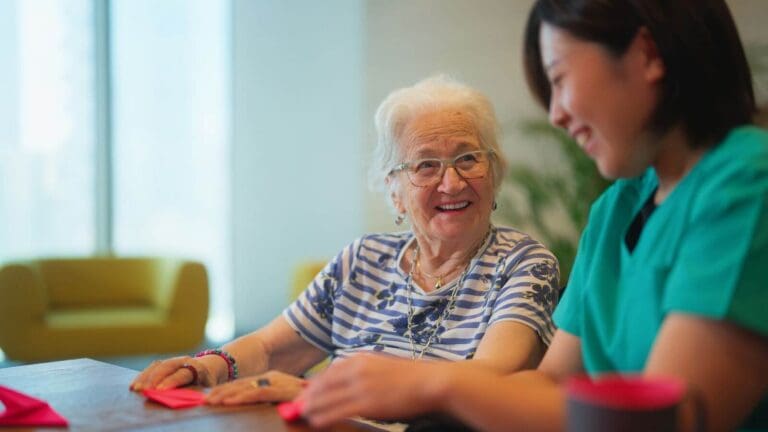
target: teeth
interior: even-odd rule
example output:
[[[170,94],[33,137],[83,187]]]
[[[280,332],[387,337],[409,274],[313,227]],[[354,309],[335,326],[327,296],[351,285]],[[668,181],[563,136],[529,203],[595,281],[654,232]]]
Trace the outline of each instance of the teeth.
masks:
[[[468,206],[470,202],[466,201],[464,202],[452,204],[447,204],[439,206],[438,207],[439,209],[444,210],[454,210],[464,208]]]
[[[575,138],[579,145],[583,147],[586,143],[588,139],[588,137],[587,133],[580,133],[576,135]]]

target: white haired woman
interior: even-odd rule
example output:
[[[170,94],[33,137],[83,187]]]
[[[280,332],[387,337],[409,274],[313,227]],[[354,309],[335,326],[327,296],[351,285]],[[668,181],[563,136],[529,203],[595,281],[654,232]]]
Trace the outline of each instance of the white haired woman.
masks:
[[[399,224],[408,219],[411,229],[403,232],[365,235],[342,250],[317,276],[298,299],[267,326],[215,350],[153,363],[131,383],[132,390],[172,388],[190,384],[217,386],[206,396],[210,404],[235,404],[293,399],[305,383],[298,375],[328,355],[339,359],[359,352],[379,352],[409,359],[469,361],[501,374],[537,366],[555,330],[550,316],[558,298],[558,264],[553,254],[533,238],[513,229],[492,226],[490,218],[506,164],[496,138],[497,124],[491,103],[480,93],[448,77],[437,76],[391,93],[375,113],[378,139],[372,178],[389,196]]]

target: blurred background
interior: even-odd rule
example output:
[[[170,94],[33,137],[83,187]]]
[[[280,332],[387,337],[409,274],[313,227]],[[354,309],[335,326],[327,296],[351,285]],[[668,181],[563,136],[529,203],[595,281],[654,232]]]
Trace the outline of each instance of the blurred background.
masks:
[[[447,73],[485,92],[494,103],[502,126],[502,144],[514,168],[503,189],[496,220],[526,229],[556,250],[567,268],[591,198],[604,186],[567,140],[541,124],[546,117],[527,92],[521,66],[521,38],[530,0],[34,0],[0,0],[0,193],[0,262],[52,256],[177,256],[202,261],[208,271],[210,303],[205,343],[219,344],[267,323],[289,303],[293,271],[303,262],[328,259],[363,232],[397,230],[383,195],[368,190],[366,174],[374,141],[372,114],[387,93],[436,73]],[[728,0],[753,64],[761,105],[766,106],[768,82],[768,0]],[[580,184],[593,185],[586,196]],[[551,192],[553,184],[567,194]]]

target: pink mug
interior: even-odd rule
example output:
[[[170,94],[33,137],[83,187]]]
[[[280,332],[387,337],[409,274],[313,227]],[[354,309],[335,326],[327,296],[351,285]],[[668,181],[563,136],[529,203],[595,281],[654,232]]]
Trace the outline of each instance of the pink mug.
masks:
[[[633,432],[673,432],[677,430],[678,422],[678,409],[686,399],[692,399],[695,409],[696,431],[705,431],[703,406],[700,399],[692,397],[692,393],[683,382],[675,378],[644,377],[637,375],[626,375],[610,374],[596,377],[578,376],[570,378],[567,383],[567,409],[566,430],[570,432],[606,432],[610,431]]]

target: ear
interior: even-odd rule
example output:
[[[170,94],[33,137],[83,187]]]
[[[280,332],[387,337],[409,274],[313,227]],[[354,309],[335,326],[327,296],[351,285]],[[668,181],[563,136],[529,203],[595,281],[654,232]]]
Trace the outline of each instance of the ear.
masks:
[[[385,183],[389,188],[390,193],[390,197],[399,215],[400,214],[405,213],[405,207],[402,202],[399,195],[399,184],[389,176],[385,178]]]
[[[396,210],[397,210],[398,214],[402,214],[406,212],[405,206],[404,206],[402,201],[399,196],[399,194],[395,191],[390,192],[390,196],[394,205]]]
[[[634,49],[640,54],[640,58],[644,71],[643,75],[646,81],[650,83],[655,83],[661,81],[665,75],[665,66],[652,35],[646,27],[641,27],[632,43]]]

